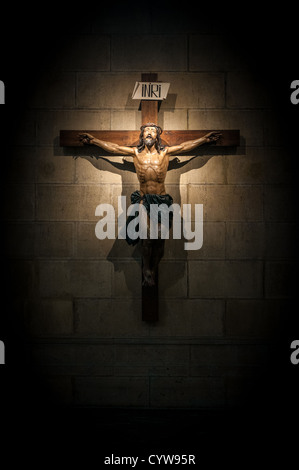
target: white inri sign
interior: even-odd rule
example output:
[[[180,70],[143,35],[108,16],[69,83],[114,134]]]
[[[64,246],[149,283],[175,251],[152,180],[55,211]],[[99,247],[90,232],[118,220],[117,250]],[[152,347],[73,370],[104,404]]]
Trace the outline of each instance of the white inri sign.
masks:
[[[136,82],[135,85],[132,96],[132,99],[151,100],[162,100],[166,99],[170,84],[171,83],[153,82]]]

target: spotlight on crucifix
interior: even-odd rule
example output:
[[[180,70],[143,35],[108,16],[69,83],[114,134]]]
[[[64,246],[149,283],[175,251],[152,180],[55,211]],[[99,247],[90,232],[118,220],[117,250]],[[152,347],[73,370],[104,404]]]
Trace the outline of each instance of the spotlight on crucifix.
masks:
[[[142,125],[139,131],[60,131],[60,146],[77,146],[94,145],[113,155],[128,157],[132,157],[140,187],[131,194],[131,203],[145,211],[145,216],[148,236],[137,239],[128,229],[126,239],[130,246],[140,242],[142,250],[142,319],[146,321],[158,321],[158,267],[164,253],[165,238],[161,237],[163,218],[163,208],[167,211],[173,204],[173,199],[167,192],[164,184],[169,164],[169,157],[189,152],[203,145],[234,146],[239,145],[239,131],[234,130],[188,131],[165,131],[157,124],[158,118],[158,103],[167,96],[169,85],[157,81],[157,74],[142,74],[142,81],[136,83],[133,93],[133,97],[141,98]],[[151,207],[157,207],[161,209],[156,220],[158,237],[152,238],[150,228],[152,214]],[[136,212],[128,217],[127,224],[128,228],[136,216]],[[168,217],[167,222],[171,226],[172,218]]]

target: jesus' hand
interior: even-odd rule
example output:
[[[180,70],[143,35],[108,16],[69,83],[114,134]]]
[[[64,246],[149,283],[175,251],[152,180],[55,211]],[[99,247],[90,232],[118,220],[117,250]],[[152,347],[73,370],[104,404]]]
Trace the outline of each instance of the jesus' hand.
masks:
[[[218,141],[221,137],[223,135],[219,132],[218,132],[213,131],[205,135],[206,142],[209,143]]]
[[[79,140],[84,144],[92,144],[94,139],[94,138],[91,134],[85,133],[80,133],[79,136]]]

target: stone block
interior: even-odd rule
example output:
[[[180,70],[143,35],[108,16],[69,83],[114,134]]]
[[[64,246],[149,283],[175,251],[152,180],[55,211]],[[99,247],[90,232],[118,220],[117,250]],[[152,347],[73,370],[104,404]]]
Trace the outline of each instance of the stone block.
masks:
[[[181,374],[184,376],[188,376],[189,366],[189,350],[188,346],[180,345],[174,347],[161,345],[132,345],[128,346],[118,346],[116,354],[115,374],[125,376],[125,375],[136,376],[177,376]]]
[[[202,247],[198,250],[186,250],[187,260],[203,259],[224,259],[226,255],[226,245],[225,222],[205,222],[205,219],[203,222],[203,243]]]
[[[140,128],[141,124],[141,113],[134,110],[128,110],[111,110],[111,129],[116,130],[136,130]],[[134,87],[135,83],[133,86]]]
[[[85,297],[106,298],[111,296],[111,264],[108,262],[103,260],[95,261],[78,261],[80,260],[71,262],[69,266],[70,274],[71,292],[74,297]]]
[[[169,239],[165,239],[164,253],[163,260],[171,261],[186,261],[188,257],[188,253],[184,248],[185,241],[186,241],[183,236],[182,227],[181,228],[182,239],[173,239],[173,230],[171,229],[169,233]]]
[[[265,165],[264,149],[259,147],[246,147],[244,154],[240,154],[224,157],[224,164],[226,168],[227,176],[227,184],[250,184],[254,185],[266,182],[268,178],[268,172]]]
[[[56,70],[48,71],[43,74],[34,90],[31,103],[34,108],[47,108],[51,109],[56,108],[71,108],[75,106],[76,86],[76,74],[69,72],[61,72]]]
[[[134,366],[129,364],[123,367],[115,366],[114,372],[116,376],[123,376],[150,377],[175,377],[179,376],[181,377],[185,377],[189,375],[189,368],[185,366],[173,364],[171,365],[157,365],[159,366],[151,365],[138,365]]]
[[[14,145],[21,146],[32,146],[36,144],[36,111],[27,109],[26,112],[18,116],[16,114],[14,117],[14,125],[11,131],[14,134],[10,136]]]
[[[220,300],[194,299],[161,299],[159,309],[159,323],[150,325],[149,332],[151,337],[188,337],[223,336],[223,330],[224,302]]]
[[[265,229],[264,223],[258,222],[242,223],[238,222],[230,222],[226,224],[226,254],[229,259],[262,259],[264,258],[266,246]]]
[[[42,380],[44,386],[47,392],[47,398],[49,398],[50,402],[56,405],[72,405],[73,398],[72,387],[72,381],[71,377],[67,376],[54,376],[56,375],[48,376],[43,375]]]
[[[27,147],[23,146],[19,146],[10,148],[9,159],[4,160],[3,165],[3,174],[5,174],[5,182],[14,184],[18,183],[23,184],[32,184],[36,182],[36,172],[34,171],[36,164],[36,148],[29,146]]]
[[[67,185],[63,186],[45,185],[37,185],[37,218],[40,220],[79,220],[80,206],[82,202],[84,187]]]
[[[158,408],[175,408],[180,407],[185,408],[216,407],[224,406],[225,402],[225,391],[224,382],[222,378],[206,377],[153,377],[151,380],[151,393],[150,400],[151,406]]]
[[[38,369],[42,369],[50,375],[55,374],[55,375],[90,376],[98,375],[105,376],[111,376],[113,372],[114,356],[114,347],[107,345],[79,342],[75,344],[71,342],[63,344],[43,344],[32,346],[32,362]]]
[[[54,375],[48,376],[43,375],[42,380],[44,388],[47,393],[47,398],[52,403],[59,406],[64,405],[72,405],[73,399],[73,395],[72,378],[67,376],[58,375],[58,376]]]
[[[167,82],[170,82],[169,95],[172,104],[171,108],[179,110],[184,110],[188,109],[193,111],[196,108],[223,108],[225,104],[224,98],[225,94],[225,88],[224,74],[218,73],[181,73],[161,72],[159,75],[159,80]],[[203,129],[206,127],[195,127],[194,129]],[[191,130],[192,128],[189,121],[189,127]],[[168,104],[166,99],[165,106]],[[214,129],[213,125],[210,129]]]
[[[288,135],[289,131],[286,124],[284,114],[283,112],[280,116],[278,112],[273,112],[273,109],[265,109],[264,112],[264,143],[265,147],[282,147],[284,153],[288,153],[291,151],[286,149],[286,140],[288,139]],[[292,151],[290,154],[292,158]]]
[[[141,246],[140,242],[134,247],[129,245],[124,239],[117,238],[114,240],[112,240],[112,244],[108,254],[107,255],[107,260],[113,264],[115,271],[116,271],[122,267],[117,264],[120,262],[126,262],[130,261],[130,262],[134,261],[138,266],[141,266]]]
[[[146,14],[142,8],[135,8],[133,4],[129,9],[127,5],[119,2],[117,6],[113,3],[105,5],[105,8],[101,8],[101,11],[100,15],[92,15],[91,22],[91,31],[98,34],[128,34],[128,32],[133,30],[135,34],[147,34],[151,32],[152,15]]]
[[[189,297],[192,298],[198,297],[203,298],[220,298],[224,297],[239,298],[261,298],[263,290],[263,280],[262,276],[263,270],[263,262],[253,260],[239,261],[214,261],[189,261]]]
[[[227,336],[242,337],[256,337],[269,338],[274,337],[278,334],[280,310],[282,306],[277,301],[267,300],[241,300],[228,300],[226,310],[225,330]]]
[[[37,257],[60,258],[68,258],[73,256],[74,252],[74,225],[70,223],[50,222],[52,223],[35,223],[35,254]]]
[[[259,110],[230,110],[226,109],[216,110],[211,109],[207,110],[189,109],[188,113],[189,119],[189,126],[190,130],[201,129],[219,130],[226,129],[240,129],[241,146],[260,146],[264,146],[264,138],[263,129],[264,119],[263,112]]]
[[[269,107],[273,99],[270,94],[269,90],[265,85],[264,81],[258,80],[254,74],[247,71],[248,72],[236,72],[228,73],[227,78],[227,93],[226,97],[227,101],[227,107],[242,109],[240,108],[252,109]]]
[[[32,297],[35,291],[35,280],[36,282],[34,266],[32,261],[24,260],[9,260],[6,264],[6,274],[4,286],[6,286],[6,294],[10,293],[12,297],[16,300],[20,299],[22,300],[27,299]]]
[[[230,42],[228,42],[227,35],[219,34],[195,34],[190,36],[189,63],[190,61],[189,69],[192,71],[217,71],[221,72],[225,71],[242,70],[249,68],[244,57],[236,55]],[[220,31],[214,31],[217,33]]]
[[[270,184],[284,184],[288,185],[291,183],[295,183],[295,173],[294,175],[295,164],[294,157],[291,152],[286,149],[285,146],[281,147],[274,147],[265,147],[264,154],[265,152],[265,181]]]
[[[194,221],[194,203],[203,204],[203,214],[204,220],[209,221],[259,221],[263,220],[263,192],[261,186],[256,186],[210,185],[203,186],[194,184],[188,187],[188,201],[192,206],[191,214]]]
[[[76,109],[62,110],[51,110],[47,109],[46,111],[43,110],[37,111],[37,144],[41,146],[48,145],[59,147],[59,140],[60,130],[95,130],[110,129],[110,110],[102,110],[100,111]],[[92,153],[94,147],[88,147],[88,150]],[[61,153],[58,158],[65,158]]]
[[[226,377],[227,402],[228,406],[249,406],[258,392],[257,378],[256,376],[254,381],[252,377]]]
[[[28,301],[25,306],[25,321],[26,329],[30,335],[42,337],[50,336],[71,335],[73,332],[73,306],[72,301],[54,300],[42,300],[40,301]]]
[[[139,70],[143,72],[145,70],[183,71],[187,69],[187,38],[182,35],[138,35],[116,35],[112,37],[111,52],[111,71],[131,71]],[[151,51],[159,50],[159,54],[151,53],[147,53],[149,46]]]
[[[68,34],[63,43],[58,56],[55,59],[55,70],[72,71],[110,71],[110,42],[109,37],[102,34]]]
[[[73,158],[69,157],[54,156],[52,148],[39,148],[37,153],[35,165],[36,183],[73,183],[75,179],[75,162]]]
[[[296,284],[296,267],[295,263],[291,262],[279,261],[266,262],[265,271],[265,294],[266,298],[294,298],[297,287]]]
[[[91,157],[87,156],[82,156],[82,158],[77,158],[75,162],[76,166],[76,182],[81,184],[89,182],[92,183],[100,184],[121,185],[122,181],[127,175],[123,175],[124,171],[117,168],[113,165],[123,165],[122,157],[105,158],[98,158],[95,156]]]
[[[89,220],[96,221],[95,212],[97,206],[101,203],[110,203],[110,186],[107,184],[101,186],[91,185],[90,186],[80,185],[73,186],[69,185],[52,186],[48,185],[38,185],[37,192],[37,218],[40,220]]]
[[[108,239],[100,240],[97,238],[95,233],[96,223],[83,222],[78,224],[77,228],[76,239],[76,257],[85,259],[90,258],[95,259],[108,258],[115,242],[117,242],[113,239]]]
[[[71,291],[70,274],[69,263],[66,261],[40,261],[38,267],[38,292],[41,298],[51,298],[71,300]]]
[[[228,366],[226,365],[230,364],[234,364],[234,365],[238,363],[238,351],[239,345],[229,344],[203,344],[199,345],[192,345],[191,348],[190,360],[192,365],[203,366],[211,366],[216,364],[220,367]]]
[[[69,375],[71,371],[71,365],[75,363],[75,348],[73,344],[61,344],[47,343],[49,344],[35,343],[30,349],[30,359],[34,367],[42,368],[49,373],[49,372],[53,372],[56,367],[55,373],[58,375],[63,374]]]
[[[230,344],[219,345],[213,344],[207,345],[195,345],[191,347],[190,375],[194,376],[209,377],[220,377],[243,376],[254,375],[261,366],[266,364],[268,351],[264,345]]]
[[[75,348],[75,359],[73,367],[76,375],[93,376],[113,376],[113,371],[115,358],[114,345],[100,344],[93,344],[91,340],[88,344],[77,344]]]
[[[159,265],[159,295],[166,298],[170,297],[171,298],[177,297],[178,298],[187,298],[187,266],[185,262],[181,261],[167,261],[162,259]]]
[[[5,196],[3,215],[3,219],[22,221],[20,220],[28,221],[33,220],[35,216],[35,188],[33,184],[23,184],[4,184],[3,189],[3,193]]]
[[[129,298],[133,297],[140,298],[141,296],[141,284],[142,276],[140,263],[134,260],[120,261],[115,258],[113,261],[112,274],[112,296],[116,298]]]
[[[111,268],[110,263],[103,261],[96,262],[90,261],[40,261],[39,266],[39,290],[41,297],[54,297],[58,299],[69,299],[75,297],[110,297],[111,293]]]
[[[144,377],[76,377],[74,381],[75,401],[76,405],[82,405],[106,407],[128,407],[143,408],[148,407],[149,401],[148,378]]]
[[[157,118],[161,118],[161,125],[163,130],[187,130],[187,109],[174,109],[175,103],[172,109],[169,102],[174,95],[176,102],[176,95],[169,93],[167,97],[167,104],[163,101]],[[170,110],[166,109],[170,106]],[[163,140],[163,133],[162,138]]]
[[[215,34],[219,35],[227,32],[228,24],[224,21],[215,21],[215,16],[204,14],[194,11],[191,12],[188,8],[168,8],[170,7],[162,2],[159,5],[159,14],[154,14],[151,19],[152,33],[157,34],[163,31],[172,34],[189,34],[191,39],[193,35],[198,35],[200,30],[200,34]],[[220,19],[221,14],[218,18]]]
[[[43,372],[43,375],[70,376],[76,372],[76,346],[72,344],[59,344],[51,343],[40,344],[36,343],[30,349],[30,358],[31,366],[38,372]]]
[[[180,183],[187,184],[227,184],[227,163],[224,156],[216,156],[198,155],[184,166],[175,171],[179,172],[180,178]],[[178,156],[181,163],[188,160],[188,157]]]
[[[296,207],[294,202],[296,199],[295,188],[289,185],[266,185],[264,192],[264,202],[265,220],[268,222],[288,222],[292,223],[297,217],[297,212]]]
[[[139,100],[132,100],[132,94],[134,87],[136,81],[141,81],[140,73],[128,73],[124,74],[114,73],[93,73],[89,72],[83,73],[78,72],[77,97],[77,107],[106,110],[117,109],[138,110],[139,104]],[[136,115],[132,114],[131,118]],[[132,126],[129,122],[128,126]]]
[[[267,241],[265,251],[265,255],[266,259],[285,259],[289,260],[293,259],[296,249],[297,237],[296,239],[297,231],[297,226],[295,222],[286,223],[280,222],[271,222],[265,224],[265,237]]]
[[[116,349],[116,365],[123,366],[129,364],[134,365],[160,366],[177,364],[180,365],[189,365],[189,346],[185,345],[144,344],[140,345],[135,345],[119,345]]]
[[[4,229],[5,250],[6,254],[9,258],[32,258],[34,255],[35,227],[33,223],[28,223],[6,223]]]
[[[119,337],[117,338],[148,337],[148,325],[141,321],[141,300],[133,299],[77,299],[75,302],[75,333],[82,336],[112,338]]]

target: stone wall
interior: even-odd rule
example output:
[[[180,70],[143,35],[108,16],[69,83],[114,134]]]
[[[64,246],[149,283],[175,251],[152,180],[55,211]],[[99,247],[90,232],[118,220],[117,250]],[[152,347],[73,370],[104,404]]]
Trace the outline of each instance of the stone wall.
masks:
[[[294,243],[294,209],[292,203],[292,165],[280,128],[281,122],[264,82],[254,68],[254,62],[240,47],[240,37],[228,35],[224,24],[194,19],[190,12],[177,17],[132,12],[108,10],[60,32],[49,57],[37,64],[36,79],[26,110],[18,117],[10,168],[5,183],[6,250],[13,288],[12,313],[22,319],[29,366],[45,385],[55,402],[78,406],[152,408],[219,408],[246,403],[250,394],[257,393],[270,363],[281,326],[281,320],[292,294],[292,274]],[[95,237],[96,207],[102,203],[113,203],[116,209],[118,195],[128,195],[138,187],[136,175],[98,157],[98,149],[64,149],[59,146],[59,129],[90,129],[135,130],[141,125],[140,103],[131,99],[133,88],[143,72],[157,72],[160,80],[170,82],[169,95],[159,111],[159,124],[165,129],[240,129],[241,146],[233,150],[199,151],[197,157],[181,168],[170,170],[166,180],[167,190],[178,203],[204,204],[204,246],[198,251],[184,251],[184,240],[167,240],[165,256],[160,266],[160,318],[156,324],[141,321],[140,249],[128,247],[124,240],[99,240]],[[110,160],[122,164],[122,158]]]

